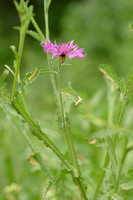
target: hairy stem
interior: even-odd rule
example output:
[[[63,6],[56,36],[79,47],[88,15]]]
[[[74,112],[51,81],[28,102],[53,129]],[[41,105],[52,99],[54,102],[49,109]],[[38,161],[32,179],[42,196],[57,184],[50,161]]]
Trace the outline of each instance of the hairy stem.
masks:
[[[61,112],[62,116],[62,120],[64,132],[65,141],[66,141],[69,153],[70,153],[71,159],[74,169],[74,178],[79,188],[80,193],[82,197],[82,198],[86,200],[87,199],[83,185],[80,179],[80,176],[81,174],[78,162],[77,157],[74,146],[71,136],[69,129],[67,126],[65,118],[63,102],[62,97],[60,83],[60,73],[61,65],[60,63],[58,68],[57,75],[57,84],[59,93],[60,101]]]
[[[48,15],[48,11],[46,7],[46,0],[44,0],[44,9],[45,23],[45,27],[46,31],[45,29],[46,35],[46,39],[50,39],[49,32],[49,26]],[[58,101],[57,89],[54,76],[53,74],[50,74],[51,85],[52,85],[53,90],[56,101],[57,106],[58,108],[59,102],[58,103],[59,99]],[[47,53],[47,58],[49,70],[53,70],[52,65],[51,59],[49,55],[49,53]]]

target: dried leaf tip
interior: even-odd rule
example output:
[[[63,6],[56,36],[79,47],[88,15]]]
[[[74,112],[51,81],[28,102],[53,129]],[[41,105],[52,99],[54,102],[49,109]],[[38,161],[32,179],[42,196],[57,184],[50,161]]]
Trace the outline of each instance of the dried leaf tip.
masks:
[[[76,106],[82,102],[82,98],[79,96],[78,95],[78,100],[75,104],[75,106]]]

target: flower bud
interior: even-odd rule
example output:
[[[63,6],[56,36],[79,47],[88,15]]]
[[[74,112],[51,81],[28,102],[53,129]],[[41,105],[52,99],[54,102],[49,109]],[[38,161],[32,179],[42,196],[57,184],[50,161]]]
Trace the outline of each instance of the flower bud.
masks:
[[[61,54],[60,56],[59,54],[58,61],[61,65],[62,64],[65,62],[65,57],[66,55],[65,54]]]

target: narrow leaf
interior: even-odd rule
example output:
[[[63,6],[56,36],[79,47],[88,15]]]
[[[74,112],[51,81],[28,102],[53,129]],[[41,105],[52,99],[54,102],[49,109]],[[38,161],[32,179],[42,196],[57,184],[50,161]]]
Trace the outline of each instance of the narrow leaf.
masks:
[[[14,77],[15,75],[15,74],[11,68],[7,65],[4,65],[6,69],[10,71],[13,75]]]
[[[30,72],[26,73],[22,81],[19,83],[18,90],[16,93],[16,96],[22,92],[22,90],[26,89],[27,87],[31,85],[31,83],[37,79],[39,74],[41,75],[46,74],[53,74],[57,72],[55,71],[45,70],[41,69],[40,71],[39,67],[35,67],[37,68],[32,72]]]
[[[26,26],[25,29],[27,29],[30,22],[31,17],[33,16],[32,11],[33,13],[33,6],[29,6],[27,10],[26,11],[25,15],[23,16],[21,20],[22,24]]]
[[[110,80],[115,86],[117,90],[121,93],[122,91],[121,86],[121,82],[114,70],[113,70],[111,66],[105,65],[104,64],[99,66],[99,70],[104,74],[106,78]]]
[[[91,138],[90,139],[90,140],[97,139],[107,139],[105,138],[110,137],[114,135],[119,133],[120,134],[124,133],[126,130],[122,128],[114,127],[109,127],[108,129],[104,129],[97,131],[93,133]]]
[[[32,82],[37,79],[38,76],[40,72],[39,69],[39,67],[38,67],[32,72],[26,73],[23,80],[19,83],[18,90],[16,93],[16,96],[22,92],[22,90],[23,90],[29,86],[29,84],[30,86]]]
[[[65,175],[68,173],[70,173],[70,170],[64,169],[58,172],[57,173],[55,177],[49,181],[45,188],[43,194],[44,199],[46,195],[50,188],[58,181]]]
[[[42,40],[39,35],[36,31],[28,30],[26,30],[26,34],[27,34],[34,38],[40,42],[42,42]],[[16,30],[19,30],[20,32],[20,27],[17,26],[13,28]]]

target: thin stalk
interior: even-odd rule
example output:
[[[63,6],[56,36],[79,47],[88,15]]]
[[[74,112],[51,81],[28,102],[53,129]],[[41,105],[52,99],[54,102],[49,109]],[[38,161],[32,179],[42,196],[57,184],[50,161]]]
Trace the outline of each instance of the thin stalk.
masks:
[[[44,0],[44,11],[45,21],[45,25],[46,39],[50,39],[49,32],[49,25],[48,10],[46,4],[46,0]],[[56,101],[57,106],[59,109],[59,102],[58,93],[55,80],[54,74],[50,74],[51,85],[52,85],[53,90]],[[49,55],[49,53],[47,53],[47,58],[49,70],[53,70],[52,65],[51,59]]]
[[[87,200],[87,199],[83,185],[79,178],[81,174],[78,162],[77,157],[74,146],[71,136],[69,129],[66,124],[64,110],[63,102],[62,97],[60,83],[60,73],[61,65],[60,63],[58,68],[57,75],[57,84],[59,93],[60,101],[61,112],[62,116],[62,120],[64,132],[64,136],[67,144],[68,150],[70,154],[72,163],[74,168],[74,178],[79,188],[80,193],[83,199]]]
[[[46,42],[46,40],[41,30],[35,20],[34,17],[31,17],[31,21],[34,27],[38,33],[43,42]]]
[[[25,36],[25,29],[22,25],[20,32],[20,40],[19,45],[18,58],[16,59],[15,74],[13,86],[12,99],[14,100],[16,88],[17,82],[20,76],[19,74],[20,66],[21,59],[22,55],[24,42]]]
[[[47,5],[46,0],[44,0],[44,9],[45,21],[46,35],[47,40],[49,37],[49,26],[48,13]]]
[[[60,83],[60,71],[61,65],[60,63],[58,68],[57,75],[57,84],[59,92],[60,100],[61,109],[62,119],[64,131],[65,139],[67,143],[68,149],[70,153],[72,162],[74,167],[77,171],[78,174],[79,170],[79,166],[78,164],[76,155],[73,143],[71,137],[70,133],[66,124],[64,113],[64,109],[62,97]]]
[[[25,28],[25,26],[21,26],[20,33],[19,49],[18,52],[18,58],[16,58],[15,74],[14,78],[13,89],[12,96],[12,100],[14,100],[15,94],[17,83],[18,82],[20,82],[20,65],[23,51],[25,36],[25,31],[26,33]],[[28,108],[25,100],[24,93],[24,91],[21,95],[21,98],[26,111],[28,112]]]
[[[120,112],[119,117],[117,123],[118,128],[119,127],[123,118],[126,107],[127,103],[125,100],[124,104],[123,102],[121,106],[120,104]]]
[[[46,40],[41,30],[35,20],[33,16],[31,17],[31,21],[33,25],[40,37],[43,42],[46,42]],[[24,4],[26,11],[28,9],[26,4]]]

